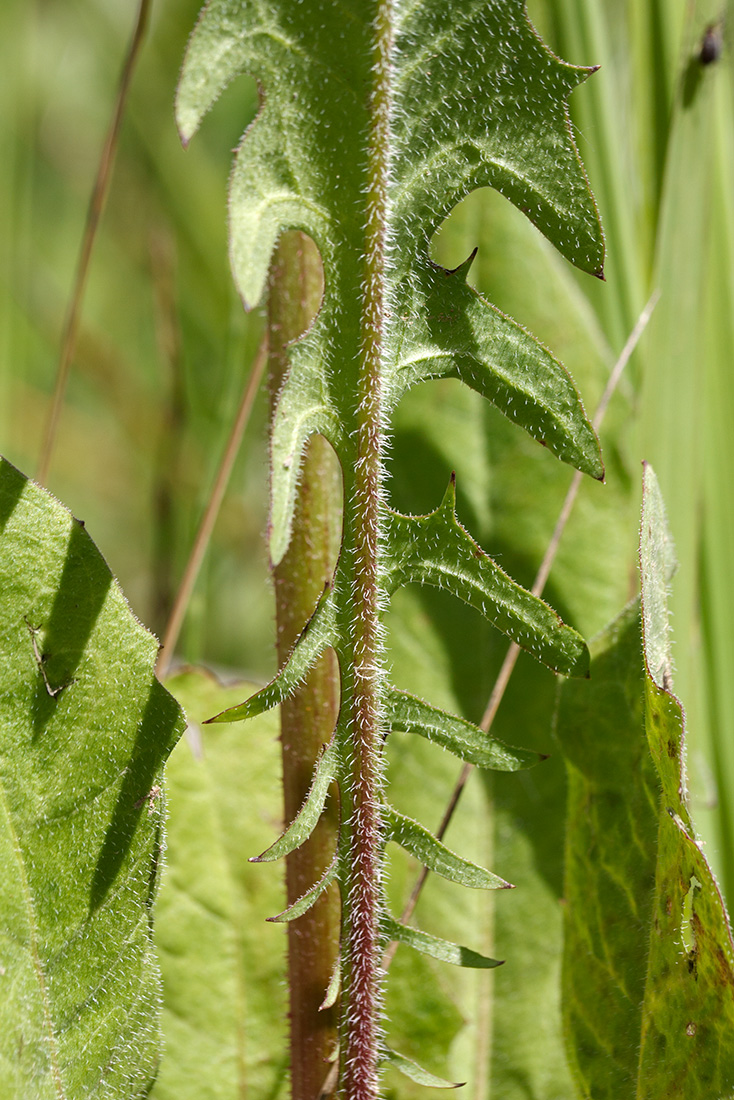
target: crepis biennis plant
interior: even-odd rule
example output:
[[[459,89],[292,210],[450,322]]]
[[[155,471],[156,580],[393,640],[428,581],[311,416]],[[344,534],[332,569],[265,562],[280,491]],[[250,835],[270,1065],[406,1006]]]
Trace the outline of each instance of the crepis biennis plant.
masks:
[[[473,256],[452,272],[430,261],[429,239],[458,202],[477,187],[492,186],[523,211],[569,261],[601,278],[604,238],[570,127],[566,100],[592,70],[562,63],[542,44],[517,0],[343,0],[209,0],[190,41],[178,93],[177,118],[186,143],[224,88],[242,72],[258,80],[261,107],[237,151],[230,187],[231,260],[237,286],[248,309],[262,298],[273,249],[284,230],[300,229],[315,241],[323,261],[324,297],[311,329],[291,349],[289,370],[277,398],[271,429],[270,556],[277,565],[288,547],[304,449],[312,434],[324,435],[338,456],[344,487],[341,548],[332,578],[276,679],[248,700],[218,717],[227,721],[251,717],[287,698],[328,646],[338,655],[342,700],[333,736],[317,762],[310,792],[297,817],[261,859],[284,857],[304,842],[320,817],[330,784],[338,785],[341,820],[337,848],[328,874],[283,916],[297,918],[336,879],[341,894],[340,1025],[340,1095],[355,1100],[376,1096],[380,1061],[402,1061],[380,1039],[381,955],[388,938],[466,966],[493,966],[494,961],[400,924],[387,911],[383,893],[384,845],[394,840],[438,873],[464,884],[492,889],[507,883],[450,851],[422,826],[398,813],[387,801],[383,740],[390,730],[418,733],[479,766],[511,770],[537,763],[537,755],[508,747],[466,722],[403,692],[388,680],[382,621],[390,596],[403,584],[440,586],[475,608],[499,629],[555,671],[582,676],[589,670],[586,643],[546,604],[520,587],[481,549],[457,520],[453,479],[436,511],[424,516],[399,515],[386,502],[386,463],[392,414],[408,388],[431,379],[453,377],[474,389],[561,459],[594,478],[604,478],[599,446],[570,377],[548,351],[466,284]]]

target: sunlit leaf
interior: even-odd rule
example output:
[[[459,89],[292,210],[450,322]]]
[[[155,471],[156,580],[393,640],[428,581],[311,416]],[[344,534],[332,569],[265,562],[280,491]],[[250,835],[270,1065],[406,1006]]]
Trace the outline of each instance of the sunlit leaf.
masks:
[[[161,1052],[159,1016],[160,975],[152,944],[151,923],[163,842],[163,764],[183,729],[182,711],[153,675],[158,643],[134,618],[107,566],[83,526],[48,493],[1,460],[0,465],[0,724],[1,814],[0,939],[2,986],[0,1001],[0,1076],[5,1096],[45,1097],[99,1095],[121,1100],[145,1094],[155,1076]]]
[[[681,705],[672,693],[666,595],[672,562],[670,539],[657,482],[650,467],[646,468],[641,529],[642,616],[636,602],[595,641],[592,682],[584,690],[566,683],[558,728],[568,763],[570,788],[566,886],[565,1009],[570,1055],[586,1093],[603,1099],[630,1092],[644,1100],[694,1100],[729,1095],[734,1087],[734,946],[722,898],[692,826],[684,776],[684,723]]]

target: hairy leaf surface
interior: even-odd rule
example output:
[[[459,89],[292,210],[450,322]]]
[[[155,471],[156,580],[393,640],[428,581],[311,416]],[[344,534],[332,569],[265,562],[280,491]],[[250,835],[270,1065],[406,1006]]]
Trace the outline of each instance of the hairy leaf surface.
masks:
[[[543,758],[541,754],[509,746],[486,733],[477,726],[461,718],[447,714],[413,695],[393,689],[388,694],[390,729],[416,733],[440,745],[461,759],[480,767],[505,771],[513,771],[535,765]]]
[[[604,252],[598,218],[572,137],[567,115],[566,97],[591,71],[558,62],[533,34],[520,1],[472,4],[457,18],[449,0],[397,5],[392,13],[390,171],[382,214],[389,250],[382,279],[394,313],[382,359],[383,390],[391,403],[404,391],[409,360],[451,361],[438,372],[491,372],[492,362],[501,362],[495,382],[486,383],[486,395],[494,399],[501,388],[511,387],[497,402],[568,459],[597,476],[602,474],[597,445],[571,383],[548,375],[550,357],[517,330],[503,332],[495,311],[467,287],[459,288],[427,259],[428,239],[459,200],[478,186],[494,186],[525,212],[573,263],[600,274]],[[177,115],[181,132],[187,142],[226,85],[243,71],[257,78],[263,93],[261,109],[237,154],[231,188],[231,252],[235,277],[246,305],[255,306],[263,291],[272,248],[283,229],[300,227],[312,236],[321,250],[325,275],[324,303],[310,334],[294,348],[290,378],[283,390],[273,432],[272,557],[278,562],[286,548],[302,450],[307,436],[317,430],[328,437],[344,459],[350,456],[349,425],[352,419],[364,273],[364,197],[367,187],[375,5],[352,2],[337,9],[331,0],[299,4],[276,0],[255,7],[240,0],[210,0],[191,41],[179,89]]]
[[[563,623],[558,615],[544,602],[517,585],[474,541],[455,517],[455,487],[452,480],[441,506],[428,516],[418,517],[390,513],[387,522],[388,561],[386,587],[391,591],[406,583],[419,582],[446,589],[481,612],[486,618],[524,648],[555,670],[583,676],[588,670],[588,652],[581,636]]]
[[[672,549],[656,479],[648,466],[645,477],[641,539],[642,607],[636,601],[598,638],[594,646],[592,684],[583,692],[566,683],[558,727],[569,770],[569,812],[566,883],[565,1012],[572,1060],[583,1095],[602,1099],[630,1095],[642,1100],[693,1100],[730,1095],[734,1086],[734,947],[723,902],[692,825],[685,786],[683,710],[671,691],[666,592],[672,564]]]
[[[470,949],[421,931],[416,928],[402,924],[387,916],[383,922],[384,931],[389,938],[409,946],[421,953],[444,962],[463,967],[475,969],[490,969],[502,965],[502,961],[489,958]]]
[[[0,1089],[5,1096],[130,1098],[147,1095],[160,1058],[160,977],[151,939],[151,920],[161,857],[163,821],[162,766],[184,727],[181,709],[153,676],[158,642],[134,618],[108,568],[81,523],[46,492],[4,461],[0,462],[0,832],[0,949],[3,986],[0,1006]]]
[[[380,988],[378,959],[385,829],[383,741],[390,724],[382,620],[392,591],[409,581],[444,587],[557,671],[584,676],[589,666],[585,643],[549,607],[520,588],[479,547],[454,518],[452,489],[439,511],[424,517],[403,516],[387,510],[385,459],[393,411],[404,392],[420,380],[457,377],[564,460],[599,479],[603,476],[599,447],[572,382],[547,351],[466,285],[467,262],[451,273],[436,266],[428,256],[428,242],[444,218],[463,197],[480,186],[492,186],[519,207],[574,264],[601,276],[603,245],[599,222],[568,123],[567,96],[591,71],[566,65],[548,52],[532,29],[521,0],[472,2],[460,11],[448,0],[297,3],[286,0],[210,0],[191,39],[179,90],[177,119],[187,141],[224,87],[243,71],[257,78],[262,104],[237,153],[230,191],[231,256],[237,285],[248,308],[260,301],[274,245],[284,230],[299,229],[312,236],[322,255],[324,282],[322,305],[308,333],[291,348],[289,371],[277,397],[271,432],[270,559],[279,564],[288,546],[304,447],[315,431],[330,440],[340,461],[344,487],[343,539],[331,595],[333,631],[304,633],[278,678],[255,699],[221,718],[244,717],[278,701],[301,676],[321,645],[334,644],[341,672],[342,706],[333,744],[335,772],[319,774],[298,819],[267,855],[285,854],[305,836],[332,776],[339,785],[341,824],[338,858],[343,917],[342,1053],[343,1087],[346,1097],[375,1094]],[[459,872],[460,863],[418,829],[402,826],[399,835],[427,864]],[[447,718],[445,741],[457,735]]]
[[[511,888],[511,884],[471,862],[458,856],[447,848],[419,823],[386,806],[383,811],[383,825],[386,838],[398,844],[417,858],[432,871],[452,881],[467,887],[477,889],[504,889]]]

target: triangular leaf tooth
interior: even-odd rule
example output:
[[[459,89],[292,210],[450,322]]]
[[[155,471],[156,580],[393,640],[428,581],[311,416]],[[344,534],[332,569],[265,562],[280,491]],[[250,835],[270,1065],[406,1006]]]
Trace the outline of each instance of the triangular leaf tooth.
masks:
[[[387,509],[385,568],[386,586],[391,593],[404,584],[415,582],[446,589],[481,613],[485,618],[544,663],[556,671],[580,677],[588,675],[589,657],[585,642],[577,632],[565,624],[547,604],[518,585],[484,552],[444,505],[426,516],[405,516]]]
[[[296,641],[289,657],[272,681],[238,706],[232,707],[207,720],[208,723],[242,721],[262,713],[283,702],[303,680],[315,663],[328,647],[336,642],[338,636],[333,591],[327,586],[311,618]]]
[[[393,405],[408,388],[418,382],[441,377],[456,377],[490,401],[507,417],[549,448],[557,457],[600,481],[605,475],[597,436],[588,420],[579,394],[568,372],[539,341],[460,280],[446,278],[443,270],[428,262],[419,266],[402,288],[403,297],[397,312],[402,319],[400,327],[400,355],[394,370],[390,401]]]
[[[386,717],[390,731],[399,730],[418,734],[438,744],[463,760],[476,766],[492,770],[513,771],[533,766],[548,757],[542,754],[512,747],[486,733],[482,729],[459,717],[446,713],[414,696],[390,687],[386,697]]]
[[[390,1065],[412,1081],[427,1087],[446,1089],[452,1089],[463,1087],[464,1082],[452,1082],[431,1073],[410,1059],[383,1045],[380,1060],[383,1064]]]
[[[337,773],[337,753],[335,738],[325,748],[316,766],[311,786],[302,806],[297,815],[282,835],[264,852],[258,856],[249,858],[253,863],[274,861],[297,849],[312,833],[321,815],[328,794],[329,788]]]
[[[329,885],[335,880],[338,869],[338,861],[336,855],[321,878],[303,895],[279,914],[266,918],[268,922],[277,923],[286,923],[297,919],[309,910],[316,902]],[[253,862],[263,861],[261,857]]]
[[[448,485],[438,510],[440,512],[447,513],[451,518],[455,518],[456,510],[456,473],[452,470]]]
[[[394,841],[418,859],[433,872],[461,885],[477,889],[511,889],[512,885],[496,875],[454,853],[425,828],[417,822],[400,814],[391,807],[384,806],[382,812],[384,839]]]
[[[383,932],[388,939],[404,944],[423,954],[450,964],[473,969],[493,969],[505,964],[503,960],[495,960],[462,946],[424,932],[412,926],[404,925],[387,914],[381,920]]]
[[[431,266],[442,272],[445,277],[456,276],[460,281],[465,283],[468,276],[469,272],[478,253],[478,246],[475,246],[466,260],[453,269],[445,269],[431,262]]]

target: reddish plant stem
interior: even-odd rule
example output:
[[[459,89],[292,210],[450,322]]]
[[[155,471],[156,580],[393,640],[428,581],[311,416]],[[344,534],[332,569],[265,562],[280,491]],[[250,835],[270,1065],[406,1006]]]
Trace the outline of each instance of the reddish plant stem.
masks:
[[[345,907],[344,1002],[342,1009],[342,1033],[344,1037],[342,1092],[345,1100],[376,1100],[378,1089],[379,1023],[381,999],[380,915],[381,901],[381,837],[380,796],[382,783],[381,684],[383,662],[380,617],[379,565],[383,467],[382,385],[385,309],[387,187],[389,167],[390,56],[392,29],[392,0],[379,0],[375,24],[374,82],[370,107],[369,153],[363,279],[361,351],[357,417],[358,431],[350,521],[354,548],[354,617],[352,638],[350,819],[348,823],[350,873]]]
[[[327,441],[317,435],[310,440],[304,461],[291,540],[286,555],[273,572],[275,590],[278,661],[282,666],[333,573],[339,537],[340,487],[337,460]],[[293,1100],[314,1100],[324,1079],[337,1039],[336,1008],[319,1010],[338,955],[340,915],[338,887],[334,883],[305,915],[288,924],[288,959],[290,1015],[291,1091]],[[335,655],[330,649],[317,663],[302,686],[280,707],[285,821],[292,821],[307,796],[319,750],[331,737],[338,712],[340,683]],[[299,232],[282,236],[271,267],[269,306],[269,386],[273,403],[287,369],[287,347],[305,330],[319,306],[322,290],[321,262],[314,243]],[[292,904],[323,876],[334,855],[338,825],[336,801],[334,797],[309,839],[286,859],[287,904]]]

